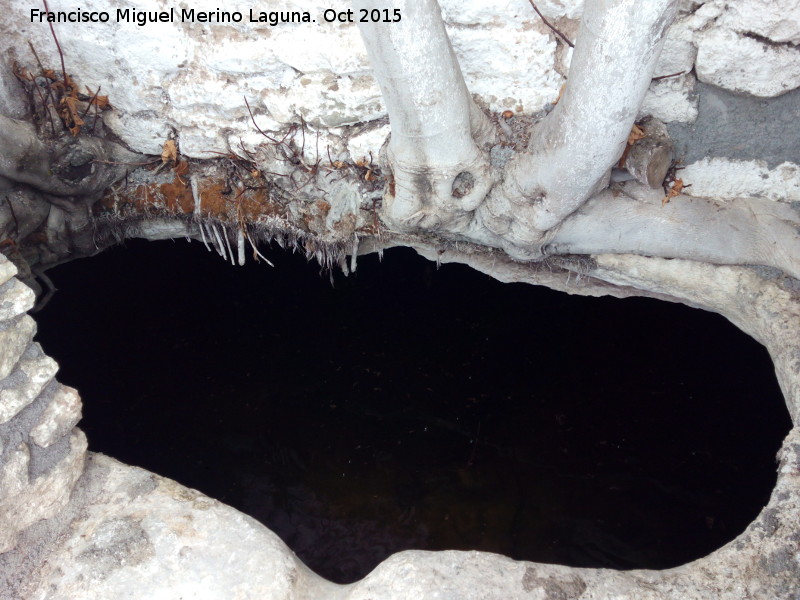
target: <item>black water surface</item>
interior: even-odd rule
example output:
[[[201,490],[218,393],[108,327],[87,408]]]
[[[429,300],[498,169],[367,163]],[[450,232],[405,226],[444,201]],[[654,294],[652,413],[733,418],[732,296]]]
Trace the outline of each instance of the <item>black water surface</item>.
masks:
[[[269,253],[277,268],[253,264],[234,268],[195,242],[136,243],[50,271],[60,291],[38,316],[40,342],[61,365],[60,380],[81,390],[89,448],[175,479],[252,515],[277,532],[312,569],[337,582],[358,580],[390,554],[403,549],[480,549],[534,561],[614,568],[666,568],[699,558],[740,534],[767,501],[776,477],[774,456],[791,425],[766,351],[720,316],[653,300],[574,297],[524,284],[503,284],[460,265],[436,266],[405,250],[388,251],[381,264],[375,256],[360,258],[358,276],[335,275],[335,287],[302,257],[275,250]]]

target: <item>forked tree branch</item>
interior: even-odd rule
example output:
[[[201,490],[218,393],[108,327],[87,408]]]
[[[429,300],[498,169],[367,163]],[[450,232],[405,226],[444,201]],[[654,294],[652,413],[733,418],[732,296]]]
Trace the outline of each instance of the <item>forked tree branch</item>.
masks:
[[[595,0],[586,4],[565,91],[558,105],[537,127],[526,153],[519,155],[508,167],[500,194],[487,207],[486,221],[495,232],[523,244],[536,237],[535,232],[544,232],[556,226],[594,193],[606,186],[609,170],[619,159],[650,82],[665,32],[677,10],[677,0]],[[514,226],[502,218],[508,210],[514,214]]]
[[[800,214],[788,204],[766,200],[752,199],[722,202],[680,195],[662,207],[663,192],[638,184],[628,183],[623,194],[606,190],[593,197],[559,226],[544,249],[545,254],[630,254],[696,260],[715,264],[772,266],[800,279]]]

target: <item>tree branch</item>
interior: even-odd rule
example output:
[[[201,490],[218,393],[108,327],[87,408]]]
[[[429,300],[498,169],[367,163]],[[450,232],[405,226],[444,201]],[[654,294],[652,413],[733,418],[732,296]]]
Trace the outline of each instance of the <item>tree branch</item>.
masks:
[[[529,0],[532,7],[537,14],[545,25],[566,43],[569,47],[574,48],[574,45],[563,33],[550,23],[540,11],[533,1],[534,0]]]
[[[4,150],[0,154],[0,175],[16,182],[28,184],[41,191],[58,196],[89,195],[99,192],[124,175],[125,169],[124,163],[139,160],[141,156],[128,151],[117,144],[103,139],[83,135],[60,140],[47,144],[39,138],[33,125],[0,115],[0,146]],[[106,161],[106,164],[95,164],[99,161]]]
[[[538,126],[531,139],[528,150],[509,164],[500,195],[495,193],[484,211],[483,221],[496,233],[519,245],[528,245],[540,238],[537,234],[555,227],[593,194],[606,185],[609,171],[619,158],[650,82],[665,30],[672,21],[677,10],[677,0],[654,0],[647,2],[632,0],[597,0],[587,2],[565,92],[557,106]]]
[[[398,23],[358,23],[386,104],[392,129],[387,155],[395,179],[394,194],[387,194],[384,209],[385,217],[402,229],[457,229],[467,223],[468,215],[484,198],[492,183],[488,159],[473,139],[476,134],[484,141],[493,131],[487,119],[475,105],[467,89],[441,17],[441,11],[436,0],[353,0],[353,9],[386,9],[390,15],[397,9],[402,18]]]
[[[678,196],[665,206],[661,204],[662,191],[630,183],[625,186],[626,195],[605,191],[592,198],[561,224],[544,250],[544,254],[633,254],[694,260],[716,264],[765,265],[775,267],[800,279],[800,214],[788,204],[766,200],[750,199],[723,203],[687,196]]]

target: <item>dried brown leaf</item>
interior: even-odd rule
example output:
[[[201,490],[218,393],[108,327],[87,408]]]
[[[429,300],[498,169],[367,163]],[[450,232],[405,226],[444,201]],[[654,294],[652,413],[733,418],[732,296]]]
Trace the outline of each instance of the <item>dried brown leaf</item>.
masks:
[[[174,140],[167,140],[163,146],[161,155],[162,163],[166,164],[171,161],[173,162],[177,162],[177,158],[178,152],[176,144]]]
[[[684,188],[689,187],[689,185],[685,185],[682,179],[675,179],[672,184],[667,194],[662,200],[662,206],[666,205],[671,199],[680,195]]]
[[[628,137],[627,144],[632,145],[637,141],[646,137],[646,133],[642,128],[635,124],[634,124]]]

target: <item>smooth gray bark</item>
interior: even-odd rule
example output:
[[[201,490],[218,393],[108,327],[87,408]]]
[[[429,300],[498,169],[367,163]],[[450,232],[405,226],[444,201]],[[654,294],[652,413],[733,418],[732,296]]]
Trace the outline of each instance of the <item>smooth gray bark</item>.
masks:
[[[500,172],[486,173],[483,149],[475,140],[469,117],[475,112],[448,41],[436,0],[414,3],[397,0],[382,2],[381,7],[402,8],[403,24],[362,24],[361,30],[386,101],[393,132],[385,158],[396,179],[385,195],[384,217],[396,230],[408,232],[433,230],[452,237],[501,248],[519,260],[538,260],[551,253],[631,252],[643,255],[686,258],[713,263],[773,265],[797,277],[800,251],[796,229],[796,211],[779,209],[763,212],[743,202],[728,210],[706,200],[678,196],[662,211],[657,192],[644,202],[606,193],[611,169],[620,160],[654,70],[665,32],[677,12],[678,0],[599,0],[586,5],[564,96],[551,113],[535,125],[527,150],[516,155]],[[665,138],[662,148],[649,148],[656,172],[664,173],[671,150]],[[457,179],[469,179],[469,194],[455,198]],[[648,162],[637,176],[657,185]]]
[[[95,137],[82,136],[73,138],[67,136],[46,144],[38,135],[36,129],[32,124],[0,115],[0,147],[4,148],[0,156],[0,176],[16,182],[31,185],[40,191],[59,196],[89,196],[101,192],[125,173],[126,165],[113,163],[135,162],[140,156],[126,150],[117,144]]]
[[[468,212],[474,210],[485,197],[493,182],[487,154],[476,144],[475,135],[484,143],[492,130],[484,114],[476,107],[468,91],[444,26],[437,0],[385,0],[381,1],[353,0],[354,9],[399,10],[403,20],[392,23],[358,23],[388,110],[392,131],[386,158],[393,172],[394,184],[386,199],[386,214],[399,228],[452,229],[464,224]]]

